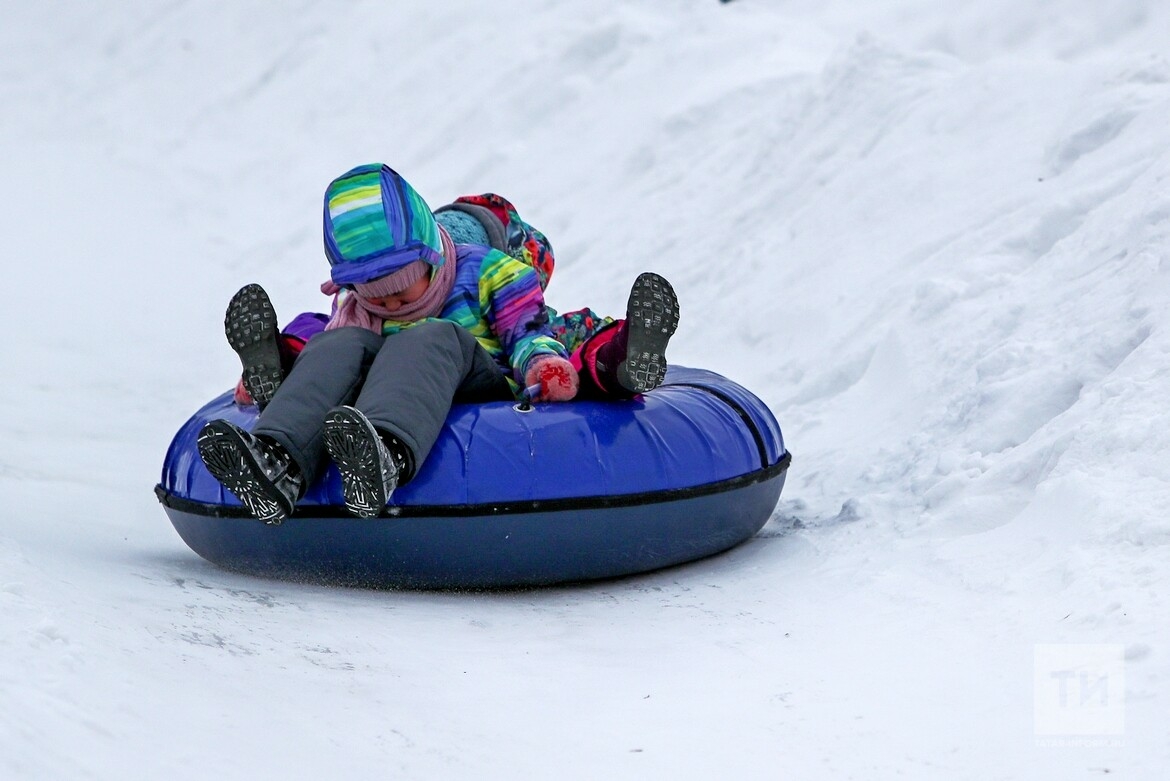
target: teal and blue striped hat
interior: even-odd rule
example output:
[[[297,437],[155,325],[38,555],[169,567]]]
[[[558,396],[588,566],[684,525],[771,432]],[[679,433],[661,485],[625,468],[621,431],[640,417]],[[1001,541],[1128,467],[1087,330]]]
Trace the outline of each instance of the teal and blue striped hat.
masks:
[[[331,182],[324,196],[324,243],[333,282],[341,286],[366,283],[390,274],[418,260],[423,260],[437,267],[444,262],[441,238],[430,207],[405,179],[384,164],[369,164],[354,168]]]

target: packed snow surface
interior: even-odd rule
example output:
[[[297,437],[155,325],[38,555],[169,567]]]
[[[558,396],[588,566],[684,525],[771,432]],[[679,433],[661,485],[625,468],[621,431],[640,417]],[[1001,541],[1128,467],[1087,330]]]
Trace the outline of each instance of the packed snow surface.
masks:
[[[1170,5],[1160,0],[734,0],[159,3],[7,3],[0,28],[0,214],[7,323],[0,394],[0,779],[506,778],[1164,778],[1170,755]],[[488,593],[368,591],[262,580],[216,569],[182,544],[151,492],[172,433],[197,407],[232,385],[239,368],[222,335],[222,309],[240,284],[262,282],[283,315],[323,308],[320,194],[333,175],[373,160],[393,164],[434,206],[465,192],[500,191],[552,238],[559,259],[549,303],[621,313],[630,280],[647,268],[670,278],[684,309],[671,360],[722,372],[759,394],[778,416],[794,459],[782,501],[760,535],[725,555],[658,573],[582,586]]]

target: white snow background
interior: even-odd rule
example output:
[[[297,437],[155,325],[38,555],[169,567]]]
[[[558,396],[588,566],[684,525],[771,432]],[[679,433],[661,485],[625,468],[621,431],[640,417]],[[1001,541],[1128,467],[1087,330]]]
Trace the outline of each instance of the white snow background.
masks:
[[[1170,6],[1161,0],[735,0],[469,0],[369,2],[5,2],[0,30],[0,226],[6,335],[0,358],[0,779],[508,778],[1162,779],[1170,763]],[[240,369],[221,332],[225,301],[244,282],[264,283],[283,318],[324,306],[319,198],[332,176],[372,160],[391,163],[435,206],[465,192],[500,191],[553,239],[558,261],[549,303],[619,313],[636,272],[653,269],[673,280],[684,309],[671,360],[721,371],[761,395],[779,418],[794,459],[781,503],[760,535],[725,555],[653,574],[581,586],[489,593],[366,591],[269,581],[221,571],[194,555],[175,534],[152,493],[170,437],[197,407],[232,385]]]

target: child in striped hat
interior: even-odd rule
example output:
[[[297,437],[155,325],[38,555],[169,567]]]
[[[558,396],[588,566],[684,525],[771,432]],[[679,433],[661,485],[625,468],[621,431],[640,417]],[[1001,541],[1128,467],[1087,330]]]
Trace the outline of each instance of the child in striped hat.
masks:
[[[550,331],[569,353],[573,369],[580,374],[577,398],[626,398],[656,388],[664,379],[666,367],[664,350],[677,322],[677,302],[670,284],[655,274],[639,276],[631,290],[624,321],[601,315],[589,307],[563,313],[548,308]],[[261,409],[267,404],[309,338],[323,331],[330,316],[314,312],[302,312],[279,332],[275,313],[264,291],[258,285],[248,285],[241,289],[229,304],[224,322],[228,339],[245,368],[235,390],[235,402],[241,406],[258,405]],[[553,248],[545,235],[522,219],[513,205],[499,194],[487,193],[463,196],[433,212],[436,221],[456,245],[469,244],[492,247],[534,266],[543,291],[547,286],[555,266]],[[646,306],[674,312],[667,334],[643,316]],[[563,400],[570,385],[553,383],[553,392],[560,390],[557,400]],[[339,287],[327,281],[321,291],[333,296]],[[525,382],[527,388],[543,389],[533,382]],[[650,311],[650,315],[661,318],[661,314]],[[629,349],[632,334],[634,349]]]
[[[256,397],[267,401],[251,434],[223,419],[207,423],[197,441],[207,469],[262,521],[280,523],[319,472],[326,452],[339,468],[347,509],[364,518],[380,514],[396,485],[410,479],[430,451],[453,402],[504,400],[525,392],[536,401],[566,401],[577,395],[581,370],[595,392],[639,392],[659,383],[665,364],[660,358],[629,359],[629,353],[661,354],[677,322],[677,305],[668,284],[655,275],[643,275],[634,288],[647,325],[618,323],[604,330],[583,363],[571,363],[565,345],[552,334],[537,265],[482,244],[456,243],[407,181],[384,165],[355,168],[332,182],[325,195],[324,234],[332,279],[322,289],[336,294],[334,311],[323,331],[308,341],[287,377],[283,377],[271,305],[258,285],[243,288],[228,308],[228,335],[245,365],[245,383]]]

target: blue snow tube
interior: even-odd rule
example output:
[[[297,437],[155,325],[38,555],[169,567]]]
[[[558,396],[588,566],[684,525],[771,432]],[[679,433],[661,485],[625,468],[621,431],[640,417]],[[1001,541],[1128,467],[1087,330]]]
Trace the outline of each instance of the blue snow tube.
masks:
[[[254,408],[237,407],[228,392],[203,407],[177,432],[167,454],[157,494],[177,532],[197,554],[224,568],[264,576],[375,587],[472,588],[538,585],[621,576],[690,561],[728,549],[754,535],[769,518],[779,498],[790,459],[779,426],[764,403],[742,387],[713,372],[672,366],[662,387],[630,401],[539,404],[527,410],[508,402],[454,406],[436,445],[413,480],[396,490],[383,516],[368,521],[349,516],[343,507],[339,474],[332,465],[280,527],[260,524],[209,474],[198,455],[195,438],[206,421],[223,417],[249,429],[258,417]]]

